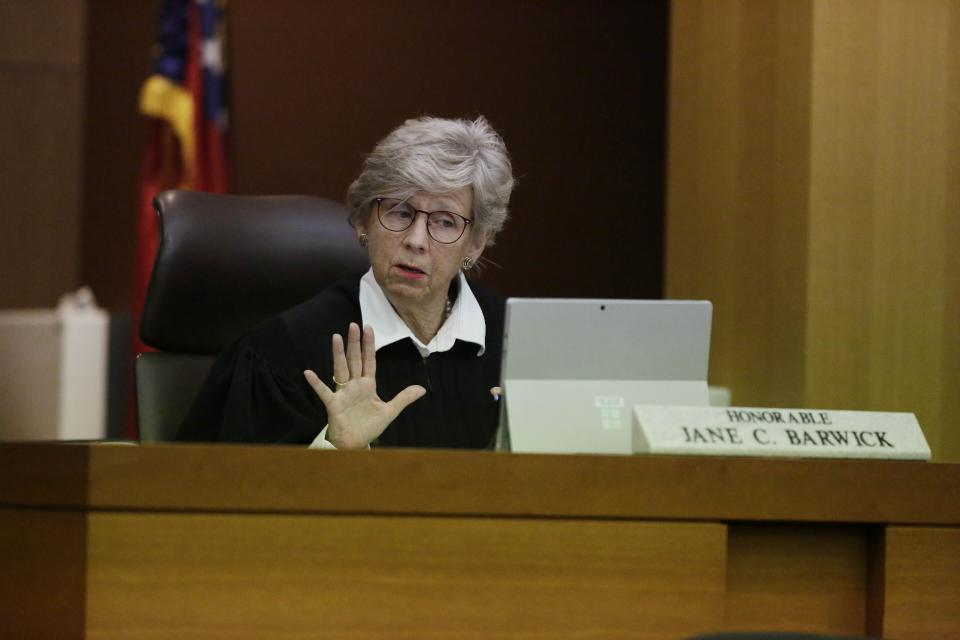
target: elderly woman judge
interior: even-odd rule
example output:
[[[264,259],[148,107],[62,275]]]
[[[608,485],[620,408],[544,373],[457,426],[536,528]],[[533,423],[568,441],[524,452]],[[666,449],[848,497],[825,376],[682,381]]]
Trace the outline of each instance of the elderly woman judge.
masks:
[[[503,299],[464,278],[504,224],[514,180],[509,156],[501,138],[482,117],[472,121],[425,118],[408,120],[382,140],[366,158],[360,176],[348,187],[347,202],[359,243],[368,249],[371,268],[365,275],[338,282],[306,302],[259,325],[236,342],[219,357],[178,433],[180,440],[297,443],[326,448],[362,448],[374,443],[384,446],[482,448],[492,443],[499,414],[492,388],[499,383],[503,318]]]

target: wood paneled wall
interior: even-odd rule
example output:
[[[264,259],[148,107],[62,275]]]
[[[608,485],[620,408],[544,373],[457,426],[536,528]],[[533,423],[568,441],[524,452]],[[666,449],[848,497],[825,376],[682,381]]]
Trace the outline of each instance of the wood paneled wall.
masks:
[[[478,4],[440,0],[380,1],[231,0],[229,23],[232,191],[245,194],[306,193],[341,198],[373,144],[406,118],[426,113],[442,116],[486,115],[507,139],[520,180],[512,204],[513,219],[488,255],[499,267],[489,268],[483,278],[507,295],[658,297],[662,294],[662,256],[668,0],[598,2],[568,0],[534,3],[494,0]],[[90,22],[84,193],[83,275],[111,311],[130,307],[137,177],[145,127],[136,110],[138,90],[148,71],[156,0],[89,2]]]
[[[653,298],[662,296],[663,209],[668,3],[625,0],[524,2],[494,0],[478,3],[423,0],[400,2],[329,0],[323,2],[238,0],[231,3],[236,192],[243,193],[312,193],[341,199],[371,146],[406,118],[427,114],[454,118],[484,114],[502,133],[511,152],[519,182],[511,203],[512,219],[487,256],[497,265],[488,269],[482,278],[506,295]]]
[[[666,287],[667,297],[711,299],[714,304],[711,382],[732,387],[734,403],[801,406],[804,398],[803,360],[805,351],[804,319],[807,270],[806,235],[809,84],[810,12],[808,3],[759,1],[753,2],[675,2],[672,27],[666,241]]]
[[[154,22],[163,3],[156,0],[88,0],[87,63],[84,162],[81,244],[81,272],[84,282],[90,284],[102,305],[114,312],[130,310],[133,290],[133,272],[136,246],[135,234],[138,211],[138,184],[141,161],[145,145],[146,122],[138,109],[140,87],[151,70],[151,49],[155,39]]]
[[[502,131],[513,154],[520,180],[513,204],[514,218],[489,256],[496,264],[484,277],[504,293],[527,295],[658,297],[662,294],[663,178],[664,173],[667,0],[526,3],[498,0],[477,5],[430,0],[403,3],[343,0],[325,2],[232,0],[230,4],[234,190],[239,193],[314,193],[340,198],[372,144],[405,118],[424,113],[459,116],[483,113]],[[130,309],[139,166],[144,142],[144,121],[137,111],[138,91],[149,70],[158,0],[20,0],[0,3],[0,181],[6,201],[0,214],[0,307],[53,305],[60,294],[81,284],[90,284],[102,305],[115,312]]]
[[[81,0],[0,1],[0,192],[3,198],[0,207],[0,307],[53,307],[61,295],[79,285],[80,261],[80,206],[84,63],[85,3]]]
[[[953,0],[859,2],[735,0],[716,2],[673,1],[668,186],[666,289],[668,297],[703,297],[715,301],[712,382],[731,387],[735,405],[799,406],[916,412],[937,459],[960,460],[960,433],[947,428],[960,406],[960,260],[950,246],[960,235],[960,2]]]

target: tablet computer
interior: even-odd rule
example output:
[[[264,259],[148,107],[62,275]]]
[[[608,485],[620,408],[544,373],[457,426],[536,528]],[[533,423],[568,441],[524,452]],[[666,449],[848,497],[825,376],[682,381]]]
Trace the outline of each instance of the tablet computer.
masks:
[[[501,416],[497,447],[515,452],[632,454],[632,411],[634,404],[685,405],[709,405],[707,381],[712,308],[709,301],[511,298],[507,300],[503,347]]]

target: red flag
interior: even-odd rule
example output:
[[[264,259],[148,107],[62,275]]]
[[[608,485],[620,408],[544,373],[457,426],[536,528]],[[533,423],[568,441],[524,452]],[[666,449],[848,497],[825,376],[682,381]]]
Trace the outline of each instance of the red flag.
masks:
[[[152,201],[156,194],[166,189],[179,188],[225,193],[228,189],[227,138],[226,31],[226,0],[165,0],[160,11],[153,72],[141,88],[140,111],[148,117],[148,132],[141,169],[139,208],[133,306],[134,354],[149,350],[140,340],[139,327],[143,304],[159,240],[157,223]],[[132,402],[128,436],[136,436]]]

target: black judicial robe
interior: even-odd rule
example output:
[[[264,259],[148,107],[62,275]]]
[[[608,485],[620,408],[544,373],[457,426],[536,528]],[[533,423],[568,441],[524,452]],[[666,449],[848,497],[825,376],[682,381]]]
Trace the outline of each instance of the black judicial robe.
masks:
[[[359,300],[359,276],[339,281],[310,300],[264,322],[237,340],[219,356],[179,430],[178,441],[310,444],[328,422],[323,404],[303,376],[304,369],[311,369],[330,386],[333,374],[331,336],[337,332],[345,337],[350,322],[361,323]],[[469,283],[487,322],[485,354],[477,357],[478,345],[457,340],[452,350],[422,357],[410,339],[405,339],[381,348],[377,353],[377,392],[387,402],[408,385],[419,384],[427,389],[426,395],[404,409],[378,439],[377,446],[405,447],[484,448],[492,444],[499,417],[498,403],[491,397],[490,388],[500,384],[504,314],[504,298],[474,283]]]

